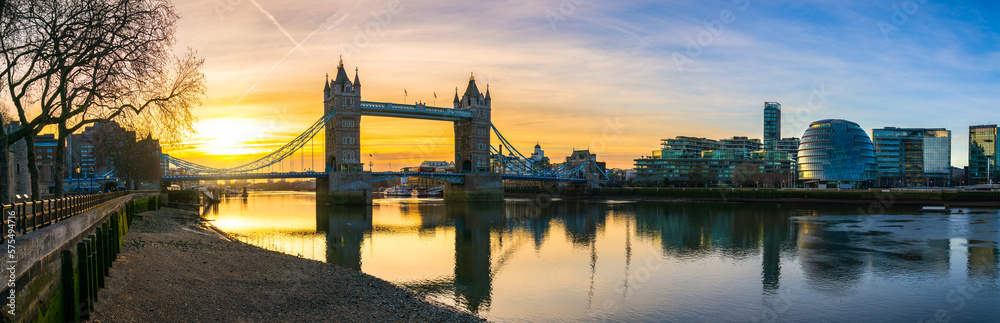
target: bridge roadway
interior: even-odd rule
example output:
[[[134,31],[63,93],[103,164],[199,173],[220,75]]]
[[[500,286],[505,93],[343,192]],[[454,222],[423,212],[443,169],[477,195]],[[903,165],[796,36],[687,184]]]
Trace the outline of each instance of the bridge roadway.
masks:
[[[261,173],[227,174],[172,175],[162,177],[163,181],[179,182],[188,181],[217,180],[238,180],[261,179],[298,178],[321,178],[329,176],[327,172],[320,172],[309,171],[303,172]],[[414,176],[438,179],[454,183],[462,183],[464,178],[465,173],[445,173],[423,172],[372,172],[374,182],[404,177],[409,177]],[[506,180],[539,181],[555,181],[566,182],[585,183],[587,179],[579,178],[567,178],[546,176],[505,174],[501,177]]]

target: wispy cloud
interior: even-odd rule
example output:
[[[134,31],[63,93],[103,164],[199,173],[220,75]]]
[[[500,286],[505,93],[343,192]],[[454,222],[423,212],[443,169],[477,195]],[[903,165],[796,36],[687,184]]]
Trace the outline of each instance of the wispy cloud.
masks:
[[[301,43],[296,40],[281,24],[279,21],[278,21],[265,9],[255,0],[248,0],[262,13],[277,27],[279,31],[289,39],[293,46],[299,47]]]
[[[177,40],[205,55],[210,98],[199,114],[214,119],[237,114],[266,118],[280,108],[288,113],[287,132],[308,127],[322,112],[322,75],[334,72],[339,55],[367,28],[376,33],[344,63],[360,68],[365,100],[402,102],[402,88],[409,90],[409,100],[432,102],[436,92],[438,106],[449,106],[455,87],[463,88],[471,70],[482,87],[489,82],[494,100],[493,122],[516,144],[528,147],[540,141],[550,157],[568,154],[566,147],[584,147],[602,131],[606,118],[621,117],[628,130],[604,152],[613,167],[631,167],[632,159],[656,148],[661,138],[685,135],[721,138],[735,135],[760,137],[763,101],[780,101],[787,113],[804,111],[814,88],[822,86],[832,95],[823,107],[802,114],[814,119],[839,118],[854,120],[869,129],[886,126],[945,127],[953,131],[953,164],[965,165],[965,132],[969,124],[1000,120],[994,104],[1000,97],[997,85],[1000,65],[995,11],[989,5],[926,3],[887,41],[879,30],[878,21],[893,19],[891,1],[805,1],[753,2],[743,11],[730,2],[672,1],[582,2],[553,29],[546,14],[559,9],[560,1],[511,0],[490,2],[398,0],[400,13],[376,30],[368,23],[394,1],[304,1],[278,5],[269,1],[255,0],[248,10],[235,10],[225,19],[182,19]],[[365,118],[362,148],[390,155],[408,147],[384,143],[434,130],[448,132],[449,125],[432,123],[402,123],[392,119]],[[682,53],[727,9],[736,17],[683,71],[677,69],[671,54]],[[450,137],[425,139],[446,148],[428,158],[451,159]],[[805,127],[786,123],[786,137],[802,135],[791,131]],[[295,55],[304,48],[315,55]],[[785,117],[788,123],[809,121]],[[291,35],[307,35],[299,42]]]

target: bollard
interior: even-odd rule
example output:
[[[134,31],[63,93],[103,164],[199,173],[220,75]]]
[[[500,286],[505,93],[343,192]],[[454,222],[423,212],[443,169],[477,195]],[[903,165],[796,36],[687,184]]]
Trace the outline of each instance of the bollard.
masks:
[[[97,302],[98,290],[98,267],[96,247],[97,245],[96,241],[97,237],[94,233],[93,234],[88,235],[88,264],[89,270],[88,278],[90,281],[91,288],[89,290],[92,303]],[[92,304],[91,310],[94,309]]]
[[[112,232],[112,241],[111,245],[112,249],[112,260],[116,260],[119,254],[120,240],[120,231],[118,218],[118,213],[116,212],[111,216],[110,220]],[[112,264],[113,267],[113,261]]]
[[[127,226],[127,221],[124,216],[124,212],[119,212],[118,215],[119,221],[118,221],[121,234],[119,245],[123,245],[124,241],[124,237],[125,237],[128,231]]]
[[[126,209],[126,215],[128,219],[128,223],[131,227],[131,225],[134,219],[134,214]],[[131,205],[131,202],[130,203]]]
[[[74,279],[73,253],[69,250],[64,250],[61,252],[62,264],[62,301],[64,317],[64,321],[71,321],[75,322],[79,320],[77,316],[76,309],[77,304],[76,299],[76,293]]]
[[[103,272],[104,276],[109,276],[111,264],[113,263],[111,251],[111,234],[109,224],[106,220],[101,226],[100,229],[104,236],[104,246],[103,250],[104,268]]]
[[[114,262],[117,258],[118,253],[117,249],[118,243],[118,231],[115,226],[114,215],[107,221],[109,234],[108,241],[109,239],[109,253],[110,257],[109,268],[113,266]],[[110,274],[110,268],[109,270],[109,276]]]
[[[91,306],[90,294],[89,290],[90,286],[88,276],[89,278],[89,265],[87,261],[87,254],[89,253],[87,240],[85,239],[77,245],[78,271],[76,279],[79,286],[78,298],[79,296],[78,310],[77,312],[81,318],[89,318],[89,309]]]
[[[104,278],[106,275],[105,271],[106,267],[105,251],[106,247],[105,238],[105,234],[100,226],[95,230],[96,238],[96,245],[95,252],[96,250],[95,260],[97,267],[96,274],[97,272],[97,284],[98,288],[105,288],[105,280]]]

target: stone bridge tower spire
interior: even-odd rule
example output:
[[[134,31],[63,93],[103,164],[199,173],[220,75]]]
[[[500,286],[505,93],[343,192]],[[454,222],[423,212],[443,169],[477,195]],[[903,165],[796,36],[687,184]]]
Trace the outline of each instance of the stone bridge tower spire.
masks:
[[[325,146],[325,169],[329,174],[325,180],[317,181],[317,203],[366,205],[372,203],[371,172],[365,172],[360,151],[361,86],[357,69],[353,83],[348,77],[342,59],[338,65],[336,75],[333,81],[328,80],[324,86],[324,115],[337,111],[326,125]]]
[[[488,88],[485,95],[479,91],[474,76],[471,76],[465,93],[454,102],[454,109],[470,111],[473,117],[469,119],[463,119],[455,122],[454,127],[455,135],[456,171],[464,174],[464,183],[460,185],[449,184],[444,194],[445,200],[488,201],[498,201],[503,200],[503,191],[500,174],[490,172],[491,154],[490,144],[491,130],[491,98]]]
[[[471,76],[466,90],[461,99],[454,103],[455,109],[466,110],[470,111],[473,115],[472,119],[457,121],[454,126],[455,134],[456,171],[464,173],[484,173],[490,171],[490,144],[491,122],[491,101],[487,90],[486,96],[480,92],[476,84],[474,76]]]
[[[327,172],[348,171],[358,171],[362,170],[360,151],[360,98],[361,88],[359,79],[356,71],[355,82],[350,82],[341,59],[338,66],[336,76],[334,80],[325,85],[324,96],[324,115],[336,111],[336,113],[326,125],[326,153],[325,164]]]

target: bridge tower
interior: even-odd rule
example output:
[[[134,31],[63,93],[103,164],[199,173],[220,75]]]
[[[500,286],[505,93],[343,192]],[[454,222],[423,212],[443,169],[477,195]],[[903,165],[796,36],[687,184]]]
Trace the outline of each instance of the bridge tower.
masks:
[[[351,171],[363,171],[363,165],[360,161],[360,122],[361,116],[360,105],[361,86],[357,70],[353,83],[348,79],[342,60],[338,67],[335,79],[326,84],[324,90],[324,116],[336,110],[336,113],[326,125],[326,172]]]
[[[490,164],[491,102],[488,88],[485,95],[481,94],[475,82],[475,77],[471,77],[464,95],[460,99],[456,88],[454,108],[460,110],[467,110],[473,113],[473,118],[457,121],[454,125],[455,137],[456,171],[463,173],[474,173],[489,172]]]
[[[454,123],[455,152],[456,156],[455,162],[456,172],[465,173],[464,184],[449,184],[445,192],[445,199],[460,200],[503,200],[502,186],[500,175],[490,172],[491,99],[488,84],[486,94],[481,93],[476,84],[474,76],[471,76],[465,93],[460,98],[457,87],[453,104],[455,109],[471,111],[473,118],[460,120]]]
[[[327,183],[317,182],[317,199],[329,204],[372,204],[371,172],[365,172],[360,154],[361,86],[357,69],[353,83],[348,77],[341,59],[338,66],[336,76],[333,81],[326,80],[324,87],[324,115],[337,111],[326,125],[325,146],[325,164],[329,177]],[[330,189],[324,192],[321,187]]]

